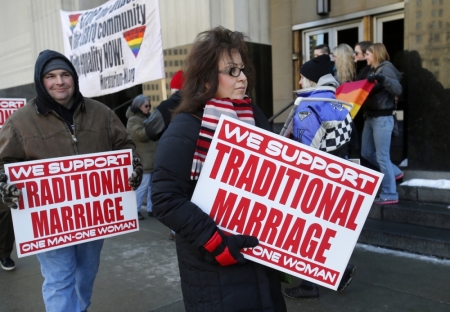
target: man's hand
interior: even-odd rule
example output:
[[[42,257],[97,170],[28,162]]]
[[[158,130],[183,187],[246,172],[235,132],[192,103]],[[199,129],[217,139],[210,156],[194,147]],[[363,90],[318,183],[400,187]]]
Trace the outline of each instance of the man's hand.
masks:
[[[129,184],[129,186],[131,186],[133,190],[136,190],[140,185],[142,180],[143,174],[143,167],[139,158],[134,156],[133,161],[133,171],[131,175],[128,180]]]
[[[368,76],[367,80],[370,82],[374,82],[375,80],[380,83],[383,84],[385,80],[385,77],[382,75],[381,75],[372,74]]]
[[[214,258],[214,262],[222,266],[227,266],[235,264],[244,264],[246,260],[240,251],[243,248],[249,248],[257,246],[259,242],[257,238],[252,236],[244,235],[232,235],[228,236],[223,233],[220,229],[217,229],[207,243],[203,246],[210,254]]]
[[[7,183],[7,177],[5,173],[1,172],[0,175],[0,196],[2,197],[2,201],[10,208],[16,209],[19,208],[17,204],[21,195],[21,192],[15,185]]]

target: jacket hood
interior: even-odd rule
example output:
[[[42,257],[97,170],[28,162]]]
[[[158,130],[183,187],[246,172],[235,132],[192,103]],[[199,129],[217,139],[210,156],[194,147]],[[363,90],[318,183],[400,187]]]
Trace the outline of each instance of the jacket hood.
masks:
[[[299,97],[309,97],[313,95],[320,95],[316,97],[321,97],[320,94],[329,93],[335,94],[336,88],[334,87],[327,86],[323,86],[321,87],[317,87],[302,89],[295,91],[296,95]]]
[[[323,76],[318,80],[317,85],[318,86],[328,86],[336,88],[339,86],[339,82],[330,74],[328,74]]]
[[[329,74],[322,76],[319,80],[316,87],[307,88],[294,91],[297,96],[307,97],[314,93],[327,91],[327,92],[331,91],[331,92],[335,93],[336,89],[339,85],[338,81],[330,74]]]
[[[52,60],[56,59],[60,59],[66,63],[71,68],[73,73],[72,77],[74,82],[74,104],[69,110],[74,112],[79,103],[83,101],[83,97],[79,90],[78,76],[74,66],[64,55],[55,51],[49,50],[43,50],[39,55],[37,59],[35,64],[34,81],[35,90],[37,95],[36,97],[36,101],[38,108],[39,113],[44,114],[48,113],[49,110],[53,110],[62,116],[64,114],[63,110],[68,110],[55,101],[48,93],[43,83],[43,71],[46,65]]]

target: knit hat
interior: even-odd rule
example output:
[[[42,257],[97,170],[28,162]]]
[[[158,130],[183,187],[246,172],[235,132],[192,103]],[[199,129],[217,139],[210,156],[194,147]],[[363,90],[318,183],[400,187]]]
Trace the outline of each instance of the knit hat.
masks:
[[[172,89],[176,89],[180,90],[182,88],[184,81],[183,71],[182,70],[178,70],[173,76],[170,83],[170,88]]]
[[[51,60],[45,65],[45,66],[42,71],[42,76],[53,70],[60,69],[66,70],[66,71],[70,73],[73,78],[74,76],[72,69],[68,63],[62,59],[58,58],[56,58]]]
[[[301,75],[313,82],[317,83],[321,77],[327,74],[331,74],[332,67],[331,62],[329,55],[324,54],[310,60],[303,64],[300,70]]]

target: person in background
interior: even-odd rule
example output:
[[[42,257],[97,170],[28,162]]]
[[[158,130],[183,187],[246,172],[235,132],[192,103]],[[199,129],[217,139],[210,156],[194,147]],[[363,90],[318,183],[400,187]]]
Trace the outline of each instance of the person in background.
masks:
[[[314,48],[314,57],[317,57],[321,55],[327,55],[330,59],[330,63],[329,73],[333,74],[335,70],[335,65],[334,61],[331,61],[330,53],[330,49],[328,45],[326,44],[322,44],[317,46]]]
[[[141,207],[145,197],[147,194],[146,210],[149,217],[153,217],[151,197],[151,181],[155,154],[157,146],[157,142],[152,141],[147,135],[144,126],[144,120],[149,116],[151,107],[149,98],[143,95],[136,96],[126,113],[127,120],[127,130],[136,145],[136,152],[140,155],[144,171],[141,184],[136,191],[137,208],[139,221],[145,219],[141,212]]]
[[[16,266],[14,261],[12,260],[11,255],[13,248],[15,239],[12,219],[11,214],[11,209],[6,205],[2,202],[0,202],[0,264],[3,270],[9,271],[14,270]],[[6,175],[4,173],[0,173],[0,181],[5,182],[7,181]],[[8,190],[0,189],[0,192],[4,192]],[[3,185],[6,186],[6,184]]]
[[[168,127],[170,122],[172,118],[172,111],[180,104],[181,100],[181,96],[180,89],[182,88],[184,81],[184,75],[182,70],[178,70],[173,76],[170,83],[171,95],[169,99],[163,101],[158,105],[150,116],[144,121],[144,125],[147,135],[150,139],[155,141],[160,139],[161,136]]]
[[[10,163],[109,151],[127,149],[133,149],[133,172],[128,181],[133,190],[138,187],[142,178],[142,167],[139,159],[134,152],[135,146],[122,123],[113,111],[102,103],[83,97],[79,90],[78,75],[72,63],[62,54],[49,50],[44,50],[39,55],[35,63],[34,84],[37,95],[22,108],[18,110],[7,119],[0,133],[0,168],[4,172],[4,165]],[[37,254],[44,280],[42,290],[46,311],[56,311],[73,312],[86,311],[90,304],[95,279],[99,266],[103,239],[97,240],[52,250]],[[15,186],[7,182],[6,175],[2,174],[0,184],[2,201],[10,208],[17,208],[21,191]]]
[[[161,138],[156,155],[152,186],[153,210],[159,221],[177,232],[176,242],[182,292],[186,311],[287,311],[282,293],[279,272],[270,268],[245,259],[241,252],[242,248],[258,246],[258,238],[245,235],[226,235],[217,226],[214,220],[191,201],[204,160],[209,148],[210,136],[214,134],[220,115],[224,114],[268,130],[270,126],[265,115],[250,99],[247,95],[253,88],[255,81],[254,68],[249,58],[244,34],[220,27],[197,34],[190,53],[185,61],[185,80],[182,90],[182,102],[174,111],[175,116]]]
[[[289,137],[299,142],[329,153],[342,158],[347,158],[348,148],[352,130],[351,125],[352,121],[349,110],[344,107],[341,103],[318,101],[311,101],[303,100],[296,109],[292,124],[288,129],[292,129]],[[299,82],[302,89],[296,92],[298,97],[309,98],[323,98],[336,99],[335,94],[336,89],[339,85],[335,78],[329,73],[330,61],[328,55],[321,55],[306,62],[300,69],[301,78]],[[300,285],[292,288],[287,288],[283,291],[286,297],[294,299],[311,299],[315,300],[319,299],[319,290],[316,284],[303,280]],[[338,287],[338,291],[343,291],[350,283],[356,270],[356,266],[349,263],[344,271],[343,276]]]
[[[353,118],[354,130],[354,135],[352,138],[350,146],[350,157],[360,159],[360,164],[370,168],[375,169],[368,161],[361,157],[361,147],[362,143],[361,141],[362,133],[364,125],[364,115],[362,110]],[[355,81],[360,80],[366,79],[370,71],[370,67],[365,59],[365,53],[367,49],[372,43],[369,41],[361,41],[356,44],[354,50],[354,61],[356,65],[356,74]]]
[[[375,199],[374,204],[384,205],[398,203],[398,194],[396,190],[396,180],[403,178],[403,172],[395,165],[390,161],[390,148],[392,132],[394,125],[394,119],[393,114],[396,109],[396,99],[402,92],[402,87],[400,83],[401,78],[401,74],[389,60],[389,55],[385,47],[382,43],[376,43],[367,48],[365,57],[367,64],[372,67],[367,81],[376,83],[362,106],[365,118],[362,138],[361,155],[374,166],[380,170],[384,175],[381,186],[381,194]]]
[[[354,60],[356,64],[356,76],[354,80],[361,80],[366,79],[370,71],[370,67],[367,63],[365,56],[366,51],[369,46],[373,43],[369,41],[361,41],[356,44],[354,48]]]
[[[182,70],[178,70],[172,77],[170,84],[171,94],[170,98],[161,102],[156,108],[149,118],[144,121],[144,125],[147,135],[150,139],[155,141],[160,139],[161,136],[168,127],[170,122],[172,118],[172,113],[175,108],[181,103],[181,95],[180,91],[183,85],[184,81],[184,74]],[[170,240],[175,240],[176,236],[175,230],[174,232],[172,229],[168,236]]]
[[[347,82],[350,82],[354,80],[356,74],[356,70],[354,60],[354,51],[349,45],[345,44],[340,44],[333,50],[333,54],[335,66],[334,76],[339,83],[340,84]]]
[[[335,64],[333,74],[340,85],[346,82],[350,82],[354,80],[356,73],[356,69],[354,61],[354,51],[349,45],[345,44],[340,44],[335,48],[333,50],[333,55]],[[353,128],[351,141],[347,145],[348,158],[355,154],[355,150],[358,150],[360,145],[358,143],[358,135],[353,122],[352,124],[351,124]]]
[[[328,45],[326,44],[323,44],[315,46],[314,51],[314,57],[316,57],[324,54],[329,55],[330,53],[330,49]]]

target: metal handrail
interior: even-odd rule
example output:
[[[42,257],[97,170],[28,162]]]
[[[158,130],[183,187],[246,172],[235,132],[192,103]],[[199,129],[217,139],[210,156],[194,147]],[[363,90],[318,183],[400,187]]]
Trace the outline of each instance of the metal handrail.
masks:
[[[294,101],[293,101],[287,105],[287,106],[283,108],[277,113],[268,119],[269,123],[272,124],[275,119],[276,118],[286,111],[286,110],[294,104]]]
[[[122,104],[112,109],[114,111],[115,111],[120,108],[121,108],[126,105],[130,104],[133,100],[132,98],[131,100],[129,100]]]

